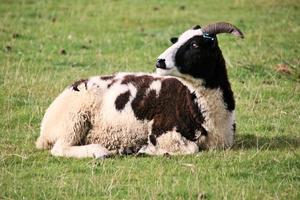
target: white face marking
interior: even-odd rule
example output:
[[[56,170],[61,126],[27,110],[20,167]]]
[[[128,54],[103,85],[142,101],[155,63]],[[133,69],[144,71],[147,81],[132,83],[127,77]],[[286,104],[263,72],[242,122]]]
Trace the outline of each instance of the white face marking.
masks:
[[[161,81],[159,80],[152,82],[148,89],[146,91],[146,95],[148,95],[151,90],[154,90],[156,94],[157,98],[158,97],[161,89]]]
[[[161,69],[157,68],[156,71],[157,74],[162,75],[175,75],[175,76],[179,73],[175,65],[175,56],[178,49],[186,42],[193,37],[199,35],[199,36],[203,35],[202,30],[200,29],[195,29],[197,30],[190,29],[192,30],[188,30],[182,34],[181,35],[176,43],[171,46],[161,54],[158,58],[159,59],[165,59],[166,69]]]

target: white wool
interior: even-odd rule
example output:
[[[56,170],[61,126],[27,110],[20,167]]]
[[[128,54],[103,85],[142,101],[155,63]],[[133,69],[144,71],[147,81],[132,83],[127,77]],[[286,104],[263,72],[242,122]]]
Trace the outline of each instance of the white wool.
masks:
[[[150,85],[146,92],[146,95],[148,95],[148,93],[152,90],[154,90],[156,94],[157,98],[158,97],[161,89],[161,80],[155,80],[157,81],[153,81]]]

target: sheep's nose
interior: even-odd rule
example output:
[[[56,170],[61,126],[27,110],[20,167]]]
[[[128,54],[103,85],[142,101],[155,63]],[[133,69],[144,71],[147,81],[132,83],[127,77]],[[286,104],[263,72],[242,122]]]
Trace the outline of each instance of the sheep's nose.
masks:
[[[157,68],[166,69],[166,66],[165,59],[158,59],[156,63],[156,66]]]

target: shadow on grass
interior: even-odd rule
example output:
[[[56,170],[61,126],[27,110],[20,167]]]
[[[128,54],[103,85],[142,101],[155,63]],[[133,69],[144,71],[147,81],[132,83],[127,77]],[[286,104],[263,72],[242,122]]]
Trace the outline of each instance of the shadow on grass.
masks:
[[[268,149],[273,150],[280,149],[284,150],[285,149],[292,149],[299,148],[300,146],[300,137],[296,136],[275,136],[273,137],[259,136],[248,134],[244,135],[237,135],[235,143],[233,147],[234,150],[243,149]]]

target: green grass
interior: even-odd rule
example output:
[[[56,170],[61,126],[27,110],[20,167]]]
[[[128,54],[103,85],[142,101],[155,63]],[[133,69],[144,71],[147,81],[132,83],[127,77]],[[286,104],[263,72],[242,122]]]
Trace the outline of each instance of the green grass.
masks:
[[[298,0],[277,1],[273,0],[237,0],[169,1],[157,0],[141,1],[137,0],[91,1],[76,0],[68,1],[0,0],[0,169],[0,199],[198,199],[300,199],[300,39],[300,5]],[[196,24],[204,25],[217,21],[228,21],[238,26],[245,34],[246,38],[242,40],[228,35],[219,35],[219,42],[228,65],[228,71],[237,102],[237,118],[238,132],[233,150],[202,152],[197,155],[170,157],[153,157],[137,158],[132,156],[109,159],[102,161],[87,159],[79,160],[53,157],[46,151],[39,151],[35,149],[34,143],[39,134],[39,125],[46,108],[62,89],[75,80],[93,75],[108,74],[120,71],[153,71],[156,57],[169,46],[169,38],[177,35]],[[289,67],[290,73],[283,73],[275,71],[279,64]],[[65,55],[61,54],[62,49],[66,51]]]

